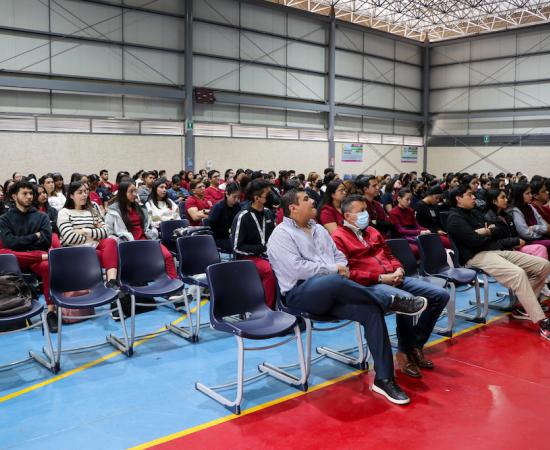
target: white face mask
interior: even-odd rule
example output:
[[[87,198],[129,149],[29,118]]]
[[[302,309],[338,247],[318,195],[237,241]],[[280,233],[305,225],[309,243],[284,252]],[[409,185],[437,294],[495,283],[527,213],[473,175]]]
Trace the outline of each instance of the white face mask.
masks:
[[[364,230],[368,227],[369,223],[369,213],[366,211],[361,212],[357,213],[357,218],[356,223],[358,228],[362,230]]]

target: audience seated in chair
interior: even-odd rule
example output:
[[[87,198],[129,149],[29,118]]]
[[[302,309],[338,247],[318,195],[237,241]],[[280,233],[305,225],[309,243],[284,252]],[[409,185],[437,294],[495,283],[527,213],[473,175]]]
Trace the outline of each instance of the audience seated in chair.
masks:
[[[219,202],[212,207],[209,216],[209,225],[211,229],[218,248],[222,251],[229,253],[233,253],[233,246],[230,237],[231,228],[234,220],[241,210],[239,202],[241,194],[239,184],[232,182],[226,185],[224,196],[224,201]]]
[[[339,226],[343,226],[343,216],[341,210],[341,203],[346,196],[347,192],[342,180],[336,179],[328,183],[319,207],[318,214],[318,223],[325,227],[331,235]]]
[[[205,189],[205,184],[200,180],[195,179],[191,181],[190,185],[191,195],[185,202],[185,207],[190,223],[190,225],[195,226],[201,225],[203,219],[207,219],[212,206],[211,202],[204,197]]]
[[[167,180],[164,178],[160,178],[153,183],[150,196],[145,205],[152,224],[155,228],[159,229],[161,221],[176,220],[180,218],[177,204],[170,199],[167,194]]]
[[[356,185],[358,189],[363,195],[369,215],[369,226],[373,227],[381,233],[386,238],[390,238],[392,233],[395,228],[388,214],[380,202],[377,200],[380,194],[378,179],[373,175],[360,177],[356,182]]]
[[[210,181],[210,185],[207,189],[206,187],[204,196],[206,200],[211,202],[212,206],[216,204],[224,199],[224,191],[219,188],[220,182],[220,175],[219,171],[215,170],[208,171],[208,178]]]
[[[376,374],[373,389],[394,403],[405,404],[411,402],[395,381],[392,351],[384,318],[385,313],[391,311],[408,314],[417,314],[426,307],[426,299],[409,300],[398,297],[390,298],[376,298],[371,295],[367,288],[349,279],[350,274],[345,256],[337,249],[326,229],[313,221],[317,214],[312,201],[304,191],[290,190],[282,198],[281,203],[285,216],[282,224],[276,227],[268,243],[268,254],[279,283],[281,293],[285,298],[287,305],[318,315],[330,315],[339,319],[358,321],[364,325],[365,335],[374,360]]]

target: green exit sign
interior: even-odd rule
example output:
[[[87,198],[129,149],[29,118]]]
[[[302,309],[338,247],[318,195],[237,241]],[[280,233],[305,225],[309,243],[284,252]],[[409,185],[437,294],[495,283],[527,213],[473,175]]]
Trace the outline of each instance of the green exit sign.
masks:
[[[484,144],[488,144],[490,140],[490,136],[489,135],[485,135],[484,134],[483,139]]]
[[[193,130],[194,126],[194,125],[193,121],[186,121],[186,129],[189,130]]]

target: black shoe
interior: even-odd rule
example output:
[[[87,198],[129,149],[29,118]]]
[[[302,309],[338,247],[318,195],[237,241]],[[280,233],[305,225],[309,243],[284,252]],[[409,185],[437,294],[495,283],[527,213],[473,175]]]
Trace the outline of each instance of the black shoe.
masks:
[[[404,391],[399,387],[394,378],[390,378],[388,379],[383,379],[375,380],[371,390],[374,392],[380,394],[386,397],[392,403],[400,405],[404,405],[410,403],[410,399]]]
[[[403,297],[396,295],[392,297],[392,302],[389,309],[397,314],[411,315],[415,315],[419,314],[425,310],[427,306],[427,299],[423,297],[418,296],[414,297]]]
[[[112,279],[110,280],[109,280],[105,283],[105,287],[116,290],[120,290],[120,285],[117,279]]]
[[[530,318],[528,314],[525,309],[521,306],[518,305],[518,306],[513,307],[511,315],[513,319],[520,320],[530,320]]]
[[[550,341],[550,319],[547,318],[539,322],[540,330],[540,335],[547,340]]]
[[[58,316],[56,312],[54,311],[49,311],[46,316],[46,319],[49,330],[52,333],[57,333],[58,331]]]

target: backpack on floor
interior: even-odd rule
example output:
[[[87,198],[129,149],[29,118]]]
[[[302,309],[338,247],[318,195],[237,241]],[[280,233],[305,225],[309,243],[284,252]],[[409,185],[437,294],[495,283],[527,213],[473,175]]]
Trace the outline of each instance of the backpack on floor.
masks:
[[[0,274],[0,317],[7,317],[26,313],[32,309],[32,300],[34,297],[32,289],[21,275],[3,273],[5,274]]]

